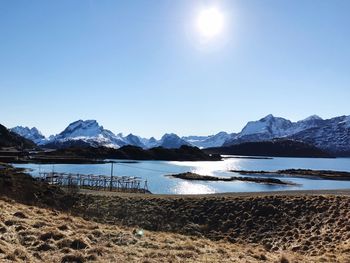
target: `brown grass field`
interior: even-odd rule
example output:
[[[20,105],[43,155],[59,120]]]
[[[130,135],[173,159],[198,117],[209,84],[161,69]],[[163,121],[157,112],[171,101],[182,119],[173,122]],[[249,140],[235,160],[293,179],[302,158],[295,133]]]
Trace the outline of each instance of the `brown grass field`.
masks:
[[[223,240],[215,241],[200,237],[155,231],[145,231],[144,236],[140,237],[133,234],[134,228],[119,226],[112,224],[103,224],[85,220],[79,217],[49,209],[45,209],[34,206],[23,205],[10,200],[0,200],[0,231],[1,235],[0,242],[0,262],[349,262],[350,252],[349,241],[338,243],[334,252],[325,252],[324,255],[311,256],[289,251],[268,251],[261,245],[234,243]]]
[[[259,246],[253,246],[239,245],[223,241],[212,241],[208,239],[162,232],[145,231],[144,236],[138,237],[133,234],[133,228],[124,227],[87,221],[81,218],[57,211],[19,204],[8,200],[0,200],[1,212],[0,217],[0,230],[1,234],[0,243],[0,262],[87,262],[91,261],[102,262],[235,262],[258,262],[263,259],[267,261],[278,262],[282,256],[280,253],[271,253]]]

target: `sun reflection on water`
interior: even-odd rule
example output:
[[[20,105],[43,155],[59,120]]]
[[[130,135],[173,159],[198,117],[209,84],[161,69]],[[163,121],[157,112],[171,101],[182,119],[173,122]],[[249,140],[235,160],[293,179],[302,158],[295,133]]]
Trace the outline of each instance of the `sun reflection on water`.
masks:
[[[209,161],[187,162],[181,162],[175,161],[170,163],[181,166],[185,166],[190,167],[190,171],[197,174],[204,175],[213,176],[219,171],[225,172],[231,170],[239,169],[240,165],[239,164],[240,160],[238,159],[225,159],[225,161]]]
[[[179,182],[174,189],[175,194],[211,194],[216,193],[215,189],[213,187],[206,185],[198,183],[194,183],[185,181],[179,181]]]

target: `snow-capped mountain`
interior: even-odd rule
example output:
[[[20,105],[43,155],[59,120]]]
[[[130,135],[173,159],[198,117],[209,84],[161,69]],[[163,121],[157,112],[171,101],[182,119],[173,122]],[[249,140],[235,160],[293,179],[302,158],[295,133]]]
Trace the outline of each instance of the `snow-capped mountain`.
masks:
[[[9,130],[23,137],[32,141],[38,145],[40,145],[44,144],[47,140],[38,129],[34,127],[32,128],[20,126],[17,126]]]
[[[327,120],[323,120],[321,124],[308,128],[290,136],[293,139],[299,140],[313,145],[330,153],[336,155],[350,156],[350,116],[342,116]]]
[[[165,134],[160,140],[156,140],[153,136],[149,139],[131,134],[124,137],[122,133],[116,135],[112,132],[99,125],[96,120],[79,120],[70,124],[69,124],[67,128],[57,135],[53,136],[50,136],[45,145],[48,148],[64,148],[74,146],[78,146],[82,147],[91,146],[95,147],[102,146],[114,148],[118,148],[127,145],[137,146],[143,148],[151,148],[161,146],[165,148],[178,148],[184,145],[191,145],[175,134]]]
[[[127,144],[124,139],[121,135],[116,135],[112,132],[100,126],[96,120],[90,120],[82,121],[84,120],[79,120],[72,123],[63,131],[59,134],[50,138],[50,139],[46,146],[58,148],[63,147],[75,145],[75,146],[80,145],[84,146],[88,145],[96,147],[97,146],[104,146],[114,148],[118,148]]]
[[[151,148],[160,146],[166,148],[178,148],[184,145],[191,145],[175,134],[165,134],[160,140],[156,140],[153,136],[149,139],[144,138],[131,134],[124,137],[122,133],[116,135],[112,132],[99,125],[96,120],[79,120],[68,125],[66,129],[57,135],[51,136],[45,146],[49,148],[64,148],[74,146],[78,146],[82,147],[91,146],[95,147],[102,146],[114,148],[118,148],[127,145],[137,146],[143,148]]]
[[[325,122],[323,119],[316,115],[313,115],[303,120],[296,122],[293,128],[293,131],[289,132],[292,134],[295,134],[301,131],[311,128],[318,127],[322,126]]]
[[[301,131],[311,128],[320,126],[324,121],[319,117],[315,115],[309,117],[303,120],[296,122],[292,122],[289,120],[279,117],[275,117],[271,114],[257,121],[248,122],[246,126],[242,130],[242,131],[235,136],[232,137],[223,144],[227,145],[238,144],[238,143],[247,142],[270,140],[276,138],[284,138],[295,134]]]
[[[240,133],[232,137],[225,142],[223,146],[227,146],[247,142],[267,141],[278,138],[283,138],[299,140],[313,145],[323,150],[337,155],[350,154],[350,116],[345,116],[324,120],[318,116],[314,115],[297,122],[292,122],[289,120],[271,115],[269,115],[257,121],[249,122]]]
[[[144,148],[149,148],[161,146],[165,148],[178,148],[184,145],[191,145],[175,134],[165,134],[160,140],[156,140],[153,136],[149,139],[144,138],[131,134],[124,137],[121,132],[116,135],[112,132],[99,125],[96,120],[78,120],[68,125],[68,127],[58,134],[54,136],[50,136],[44,146],[50,148],[64,148],[74,146],[91,146],[95,147],[102,146],[114,148],[118,148],[127,145],[132,145]]]
[[[200,148],[219,147],[223,145],[225,141],[233,137],[236,134],[229,134],[225,132],[220,132],[216,134],[208,136],[186,136],[182,137],[182,139],[194,146],[196,146]]]
[[[243,129],[239,135],[238,137],[241,138],[245,136],[253,135],[268,136],[282,137],[286,135],[288,130],[293,126],[292,122],[283,118],[275,117],[271,114],[263,118],[258,121],[254,121],[248,122],[248,123]]]

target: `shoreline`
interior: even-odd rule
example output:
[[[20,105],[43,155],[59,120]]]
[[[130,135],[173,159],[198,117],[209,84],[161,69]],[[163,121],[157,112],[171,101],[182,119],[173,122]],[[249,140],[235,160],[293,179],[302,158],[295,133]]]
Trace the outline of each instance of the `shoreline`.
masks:
[[[228,192],[220,193],[198,194],[186,194],[182,195],[178,194],[149,194],[129,193],[115,192],[97,191],[86,189],[80,189],[79,193],[83,194],[99,196],[112,196],[135,197],[143,197],[152,199],[153,197],[177,199],[180,198],[205,198],[228,197],[251,197],[286,196],[346,196],[350,196],[350,188],[345,188],[343,189],[335,189],[313,190],[289,190],[281,191],[251,192]]]

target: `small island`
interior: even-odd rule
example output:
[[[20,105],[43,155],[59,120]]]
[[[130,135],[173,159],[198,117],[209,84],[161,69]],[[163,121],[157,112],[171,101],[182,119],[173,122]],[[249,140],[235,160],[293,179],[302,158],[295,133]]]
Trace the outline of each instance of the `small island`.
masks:
[[[226,181],[224,182],[233,181],[237,181],[250,182],[264,184],[285,185],[297,185],[294,183],[280,180],[275,178],[249,177],[238,177],[234,176],[228,177],[221,177],[213,176],[201,175],[194,173],[190,172],[187,172],[183,173],[167,175],[165,176],[176,178],[187,180],[191,180],[210,181]]]
[[[306,178],[313,179],[339,180],[343,180],[346,181],[350,180],[350,172],[340,171],[322,170],[300,169],[285,169],[287,170],[267,171],[262,171],[240,170],[230,170],[230,172],[239,173],[237,174],[246,175],[250,175],[252,176],[265,174],[283,176],[289,176]]]

